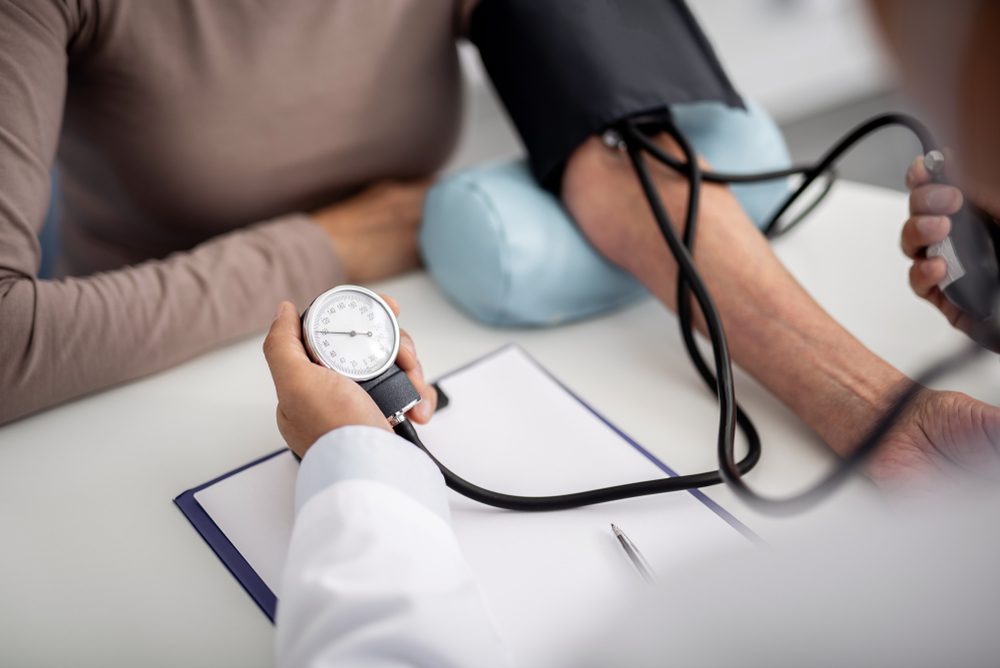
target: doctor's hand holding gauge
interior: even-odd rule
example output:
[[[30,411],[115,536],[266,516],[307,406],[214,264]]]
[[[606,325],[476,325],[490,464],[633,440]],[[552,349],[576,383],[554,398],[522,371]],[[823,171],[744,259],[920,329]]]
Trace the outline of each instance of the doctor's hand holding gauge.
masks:
[[[412,338],[396,324],[398,307],[393,300],[356,286],[341,286],[326,292],[314,301],[301,320],[292,304],[282,302],[263,347],[275,385],[278,399],[277,418],[279,430],[291,449],[301,457],[320,436],[343,426],[364,425],[390,430],[390,422],[363,386],[384,377],[383,385],[395,385],[404,378],[415,394],[404,406],[407,418],[424,424],[433,413],[437,394],[425,381]]]

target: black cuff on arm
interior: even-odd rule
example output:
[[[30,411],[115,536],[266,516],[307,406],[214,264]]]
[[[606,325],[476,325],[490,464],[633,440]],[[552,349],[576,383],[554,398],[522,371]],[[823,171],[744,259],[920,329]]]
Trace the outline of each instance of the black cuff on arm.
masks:
[[[478,48],[486,70],[527,148],[535,177],[550,190],[558,191],[564,164],[572,152],[589,137],[626,118],[668,110],[672,104],[715,100],[734,107],[744,107],[706,38],[683,0],[481,0],[471,16],[469,38]]]

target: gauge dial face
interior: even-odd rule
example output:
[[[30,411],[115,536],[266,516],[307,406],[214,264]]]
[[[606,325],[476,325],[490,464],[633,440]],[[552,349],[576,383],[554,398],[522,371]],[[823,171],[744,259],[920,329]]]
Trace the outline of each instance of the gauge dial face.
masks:
[[[398,352],[399,334],[395,317],[383,300],[374,293],[358,286],[341,286],[332,289],[318,297],[309,308],[304,326],[306,342],[315,359],[323,365],[355,380],[366,380],[381,374],[394,362]]]

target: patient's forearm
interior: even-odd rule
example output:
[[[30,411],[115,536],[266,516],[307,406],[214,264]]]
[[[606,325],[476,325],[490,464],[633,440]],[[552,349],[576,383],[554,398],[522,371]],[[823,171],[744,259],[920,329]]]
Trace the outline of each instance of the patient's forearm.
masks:
[[[695,259],[721,314],[734,361],[763,383],[838,452],[849,451],[887,406],[906,378],[871,352],[841,327],[809,296],[781,264],[727,188],[705,184],[702,191]],[[573,153],[563,181],[563,200],[583,231],[601,252],[639,278],[662,302],[675,310],[677,266],[657,228],[627,157],[592,140]],[[679,230],[687,203],[687,182],[649,160],[665,205]]]

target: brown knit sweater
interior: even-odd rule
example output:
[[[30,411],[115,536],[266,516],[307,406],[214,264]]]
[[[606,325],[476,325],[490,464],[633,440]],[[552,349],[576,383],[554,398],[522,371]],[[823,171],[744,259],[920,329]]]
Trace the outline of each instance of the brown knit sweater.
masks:
[[[458,0],[1,0],[0,5],[0,423],[75,396],[164,368],[224,341],[258,330],[268,322],[279,299],[304,302],[343,277],[326,236],[302,214],[337,200],[378,179],[425,176],[441,164],[454,144],[459,120],[460,82],[455,47]],[[50,170],[57,161],[60,169],[63,249],[60,280],[38,280],[40,252],[36,236],[48,207]]]

